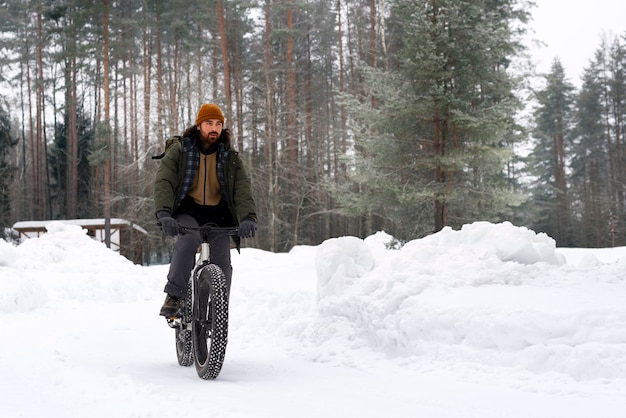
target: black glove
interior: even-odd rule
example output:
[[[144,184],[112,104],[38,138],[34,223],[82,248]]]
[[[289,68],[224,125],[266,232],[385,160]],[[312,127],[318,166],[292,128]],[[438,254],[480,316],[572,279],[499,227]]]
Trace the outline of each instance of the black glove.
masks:
[[[238,233],[239,237],[244,239],[247,238],[251,238],[255,236],[256,228],[256,221],[248,217],[243,219],[238,228]]]
[[[158,223],[159,222],[164,233],[168,235],[173,237],[179,234],[179,226],[176,220],[170,216],[169,212],[162,211],[157,212]]]

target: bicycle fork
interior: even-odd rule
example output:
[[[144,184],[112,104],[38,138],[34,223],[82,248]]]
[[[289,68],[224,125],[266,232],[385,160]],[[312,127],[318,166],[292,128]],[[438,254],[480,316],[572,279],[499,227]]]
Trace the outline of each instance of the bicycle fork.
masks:
[[[205,238],[201,244],[199,257],[197,261],[192,282],[193,308],[192,312],[193,320],[202,322],[208,320],[209,313],[205,303],[201,303],[201,299],[208,296],[210,284],[201,282],[203,269],[210,263],[210,246]],[[203,308],[207,311],[202,312]]]

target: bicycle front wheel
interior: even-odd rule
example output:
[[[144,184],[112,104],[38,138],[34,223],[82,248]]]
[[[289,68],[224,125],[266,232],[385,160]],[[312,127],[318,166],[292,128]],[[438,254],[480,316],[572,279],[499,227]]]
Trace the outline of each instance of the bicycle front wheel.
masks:
[[[217,265],[209,264],[203,268],[198,278],[197,291],[195,297],[195,305],[194,320],[192,325],[193,347],[196,370],[199,376],[204,379],[214,379],[219,375],[224,361],[227,342],[228,326],[228,303],[225,274]]]

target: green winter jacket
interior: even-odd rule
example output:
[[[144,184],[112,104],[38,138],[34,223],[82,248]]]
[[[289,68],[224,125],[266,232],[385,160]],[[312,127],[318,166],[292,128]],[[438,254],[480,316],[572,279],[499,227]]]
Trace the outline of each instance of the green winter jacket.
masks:
[[[179,141],[174,141],[164,154],[157,170],[154,187],[155,214],[161,211],[165,211],[171,214],[178,208],[185,197],[196,175],[198,167],[197,163],[188,164],[190,159],[199,162],[199,149],[195,139],[187,137]],[[228,204],[229,209],[238,225],[244,217],[250,217],[256,221],[256,207],[252,194],[250,181],[242,161],[237,151],[230,148],[229,143],[224,145],[218,152],[224,153],[223,172],[223,182],[222,193]]]

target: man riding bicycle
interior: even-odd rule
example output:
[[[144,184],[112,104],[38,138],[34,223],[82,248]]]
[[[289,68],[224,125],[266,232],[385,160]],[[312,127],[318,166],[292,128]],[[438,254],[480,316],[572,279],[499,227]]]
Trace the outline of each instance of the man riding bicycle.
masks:
[[[186,129],[180,141],[176,141],[167,149],[160,163],[154,183],[155,213],[164,233],[170,236],[178,236],[174,245],[166,286],[164,290],[167,294],[159,315],[169,317],[177,313],[185,296],[190,272],[194,264],[194,256],[200,243],[200,237],[196,234],[178,235],[180,226],[195,227],[211,222],[221,227],[238,226],[238,237],[233,238],[239,251],[241,238],[255,237],[256,227],[256,208],[248,175],[238,152],[230,147],[231,133],[224,125],[224,116],[217,104],[203,104],[199,110],[195,124]],[[226,277],[227,293],[230,292],[232,273],[230,254],[230,236],[216,233],[211,239],[211,260],[223,270]]]

